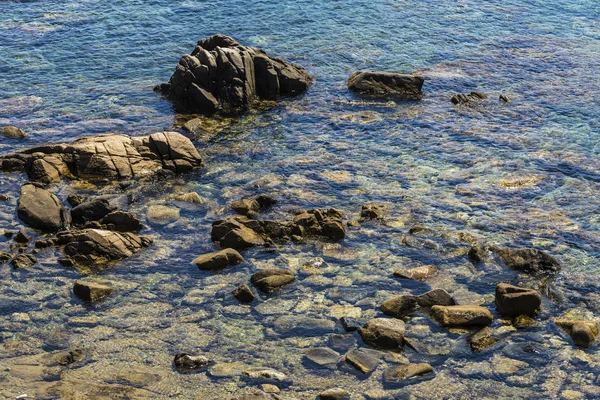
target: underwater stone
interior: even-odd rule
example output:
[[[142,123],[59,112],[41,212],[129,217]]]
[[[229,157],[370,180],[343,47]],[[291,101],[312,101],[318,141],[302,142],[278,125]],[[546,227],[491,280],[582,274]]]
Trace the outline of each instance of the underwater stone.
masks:
[[[324,367],[330,366],[335,366],[340,358],[340,354],[333,350],[326,347],[316,347],[308,350],[305,355],[306,359],[309,360],[319,366]]]
[[[595,340],[598,335],[599,331],[598,323],[596,321],[584,320],[555,319],[555,324],[565,330],[571,337],[576,345],[584,347],[589,347]]]
[[[258,289],[267,294],[282,286],[290,283],[295,280],[295,275],[291,271],[282,269],[266,269],[258,272],[252,275],[251,281]]]
[[[186,353],[177,353],[174,358],[174,362],[176,369],[180,372],[195,370],[208,366],[210,364],[210,360],[204,356],[200,355],[193,355]]]
[[[347,353],[345,356],[345,361],[354,367],[358,370],[365,374],[369,373],[376,369],[380,361],[377,353],[369,349],[365,349],[355,348]]]
[[[499,255],[503,262],[509,267],[516,270],[529,273],[552,272],[556,272],[560,271],[561,267],[557,260],[550,255],[540,250],[532,248],[507,248],[489,247],[492,251]]]
[[[393,275],[399,278],[406,279],[410,279],[419,281],[423,281],[435,275],[438,270],[436,266],[430,265],[421,266],[409,269],[394,270]]]
[[[355,331],[362,327],[364,324],[364,322],[357,319],[345,316],[340,318],[340,321],[345,331],[350,332]]]
[[[332,388],[321,392],[317,397],[317,400],[350,400],[350,395],[346,390],[339,388]]]
[[[242,303],[251,303],[254,299],[255,301],[256,296],[250,287],[246,284],[242,284],[232,292],[233,295],[236,299]]]
[[[417,303],[420,307],[426,308],[430,308],[436,305],[445,306],[451,306],[456,304],[454,299],[443,289],[435,289],[420,295],[416,297]]]
[[[467,339],[467,341],[474,352],[480,352],[488,348],[498,342],[498,338],[494,336],[492,331],[489,327],[485,327],[485,328],[471,335]]]
[[[389,368],[385,370],[383,378],[385,382],[396,382],[411,378],[412,377],[419,376],[428,373],[433,372],[433,369],[430,364],[424,363],[420,363],[416,364],[412,364],[395,366]]]

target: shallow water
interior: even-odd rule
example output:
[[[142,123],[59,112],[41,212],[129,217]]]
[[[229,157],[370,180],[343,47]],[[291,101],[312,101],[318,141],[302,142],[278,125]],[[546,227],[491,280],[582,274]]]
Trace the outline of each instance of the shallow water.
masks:
[[[0,138],[0,151],[108,132],[142,135],[179,126],[180,118],[151,88],[168,79],[181,55],[191,51],[197,39],[220,32],[306,67],[316,80],[306,95],[225,123],[212,137],[196,141],[207,168],[163,184],[146,184],[123,190],[64,183],[53,188],[62,199],[72,192],[101,193],[145,219],[148,207],[159,204],[180,208],[180,219],[165,224],[144,220],[155,246],[98,274],[98,279],[114,285],[116,293],[97,306],[87,307],[71,295],[72,282],[83,274],[59,266],[51,249],[39,254],[40,263],[31,270],[13,270],[7,265],[0,266],[0,395],[10,399],[22,394],[42,398],[77,398],[77,393],[115,398],[184,398],[227,399],[241,387],[258,385],[237,376],[216,378],[203,373],[180,375],[170,365],[177,351],[203,352],[215,361],[268,366],[287,374],[292,382],[280,387],[301,399],[312,399],[323,389],[336,386],[348,388],[358,400],[386,389],[381,398],[598,398],[599,346],[580,350],[551,321],[572,308],[598,316],[600,220],[598,140],[600,133],[600,4],[594,1],[328,1],[261,1],[252,3],[237,1],[0,2],[0,125],[20,125],[30,136],[21,143]],[[309,347],[327,345],[335,319],[350,314],[366,319],[378,315],[378,305],[392,294],[445,288],[461,303],[493,306],[493,287],[502,280],[534,285],[539,284],[492,261],[475,266],[463,255],[469,244],[460,240],[465,233],[497,245],[532,246],[552,252],[564,266],[552,282],[537,326],[512,332],[496,349],[473,356],[463,334],[441,329],[422,314],[409,319],[407,332],[442,355],[420,355],[407,349],[403,354],[414,363],[424,359],[434,365],[435,377],[399,388],[384,387],[380,378],[389,356],[372,376],[364,378],[345,366],[333,371],[312,369],[301,359]],[[366,201],[385,204],[386,224],[367,223],[351,230],[340,245],[317,241],[246,251],[244,264],[221,273],[204,273],[189,264],[194,257],[212,250],[210,223],[229,213],[228,202],[260,193],[272,193],[281,203],[264,218],[286,219],[292,209],[334,206],[355,218]],[[423,73],[425,98],[420,102],[373,101],[355,97],[344,88],[347,77],[359,68]],[[229,292],[256,270],[270,265],[296,270],[299,280],[276,295],[262,299],[249,308],[238,305]],[[444,271],[424,284],[391,278],[392,268],[434,264]],[[448,97],[473,90],[488,92],[492,100],[478,108],[455,108]],[[85,350],[85,359],[67,368],[52,363],[56,351],[76,348]],[[17,228],[16,200],[0,204],[0,227]],[[0,174],[1,191],[16,197],[24,176]],[[401,237],[416,225],[431,228],[417,237],[424,248],[404,245]],[[289,316],[319,319],[314,329],[287,329]],[[171,195],[196,191],[205,200],[200,206],[175,202]],[[506,104],[495,101],[502,92],[514,101]],[[139,201],[129,205],[125,197],[134,191]],[[6,251],[12,243],[3,241],[0,250]]]

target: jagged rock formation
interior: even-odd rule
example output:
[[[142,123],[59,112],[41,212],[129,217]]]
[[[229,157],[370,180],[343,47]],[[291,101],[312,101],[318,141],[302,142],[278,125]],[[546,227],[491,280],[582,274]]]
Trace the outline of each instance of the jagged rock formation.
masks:
[[[202,161],[196,149],[190,140],[177,132],[163,132],[141,137],[133,137],[117,134],[107,134],[81,138],[69,144],[55,144],[40,146],[0,157],[2,171],[15,171],[26,172],[32,181],[43,183],[58,182],[62,177],[95,180],[113,180],[152,175],[163,169],[178,173],[188,171],[196,167],[202,166]]]
[[[198,113],[209,115],[217,114],[228,115],[239,114],[248,110],[254,99],[275,100],[282,96],[294,96],[303,93],[308,87],[312,79],[308,73],[301,67],[267,55],[263,50],[253,47],[243,46],[230,37],[223,35],[216,35],[200,40],[191,54],[182,56],[173,74],[168,83],[156,86],[155,90],[161,93],[171,100],[178,111]]]

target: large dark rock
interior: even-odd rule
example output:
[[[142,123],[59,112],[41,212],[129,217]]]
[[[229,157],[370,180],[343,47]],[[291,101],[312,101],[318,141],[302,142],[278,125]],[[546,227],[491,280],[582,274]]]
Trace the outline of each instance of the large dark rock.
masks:
[[[168,83],[159,85],[155,89],[171,100],[178,111],[211,115],[215,114],[230,115],[239,114],[248,110],[255,99],[275,100],[282,96],[295,96],[304,92],[308,87],[312,79],[302,67],[271,57],[258,48],[243,46],[230,37],[222,35],[217,35],[200,40],[191,54],[182,56]]]
[[[451,102],[456,105],[473,105],[479,103],[488,98],[488,97],[485,93],[474,91],[467,94],[456,94],[451,97]]]
[[[349,89],[363,94],[386,96],[392,96],[396,98],[403,99],[418,100],[423,97],[421,89],[424,82],[424,78],[420,76],[411,75],[394,72],[380,72],[365,71],[354,73],[349,79],[347,84]]]
[[[370,320],[361,328],[359,330],[360,335],[364,342],[374,347],[393,350],[402,348],[404,342],[405,326],[404,322],[398,319],[376,318]]]
[[[264,269],[252,275],[251,280],[252,284],[265,293],[270,293],[282,286],[290,283],[295,280],[295,276],[290,270],[271,268],[273,269]]]
[[[116,261],[134,255],[150,244],[151,240],[145,237],[141,237],[129,232],[122,233],[111,231],[95,229],[78,230],[61,232],[57,234],[58,246],[64,246],[64,252],[71,264],[86,266],[98,266],[112,261]],[[62,263],[66,263],[65,259]]]
[[[507,248],[489,247],[492,251],[499,255],[503,262],[509,267],[516,270],[529,273],[551,272],[556,272],[560,271],[561,267],[557,260],[550,255],[540,250],[531,248]]]
[[[103,198],[98,198],[92,200],[86,201],[78,205],[71,210],[72,219],[74,224],[78,225],[82,225],[90,221],[98,221],[116,209],[113,205],[112,207],[107,200]]]
[[[44,189],[32,184],[24,184],[21,189],[17,212],[20,219],[28,225],[34,228],[49,232],[53,232],[65,229],[70,225],[71,219],[69,211],[55,195]]]
[[[113,230],[121,232],[137,232],[143,229],[143,226],[141,222],[136,216],[131,213],[126,212],[122,211],[113,211],[108,214],[100,220],[100,224],[108,230]]]
[[[185,172],[203,165],[200,156],[190,140],[177,132],[163,132],[146,136],[133,138],[125,135],[107,134],[81,138],[71,143],[45,145],[10,154],[0,157],[2,171],[19,171],[26,172],[32,181],[44,183],[57,182],[61,177],[86,179],[101,181],[121,179],[153,175],[163,169],[178,173]]]
[[[496,308],[501,315],[508,317],[515,317],[521,315],[532,315],[536,313],[541,304],[541,296],[536,290],[519,287],[504,283],[499,283],[496,287],[496,294],[495,298]]]
[[[425,308],[430,308],[436,305],[447,306],[456,305],[455,301],[445,290],[441,289],[435,289],[417,296],[417,303],[420,307]]]

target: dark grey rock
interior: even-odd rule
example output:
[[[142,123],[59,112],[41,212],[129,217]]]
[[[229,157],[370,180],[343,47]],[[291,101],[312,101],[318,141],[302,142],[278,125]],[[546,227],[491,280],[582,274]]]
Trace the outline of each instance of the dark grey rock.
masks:
[[[15,242],[23,244],[27,243],[31,240],[31,236],[23,229],[20,229],[18,233],[16,234],[14,238]]]
[[[362,71],[353,74],[349,79],[347,85],[350,90],[363,94],[394,97],[399,99],[420,100],[423,96],[421,89],[424,82],[424,78],[420,76],[404,74],[395,72],[384,72]]]
[[[77,225],[82,225],[91,221],[99,221],[117,208],[111,206],[107,200],[103,198],[98,198],[92,200],[86,201],[73,208],[71,212],[73,223]]]
[[[113,292],[113,288],[107,285],[91,282],[87,282],[78,280],[74,283],[73,290],[74,294],[83,300],[87,302],[95,302],[100,300],[108,296]]]
[[[105,216],[99,221],[102,226],[109,230],[114,230],[120,232],[138,232],[144,228],[144,227],[140,220],[136,216],[131,213],[122,211],[112,211]]]
[[[557,260],[550,255],[540,250],[531,248],[507,248],[489,247],[492,251],[499,255],[503,262],[509,267],[516,270],[529,273],[540,273],[547,272],[552,273],[560,271],[561,267]]]
[[[364,322],[360,320],[353,318],[345,316],[340,318],[340,320],[345,331],[350,332],[355,331],[362,327],[364,324]]]
[[[420,295],[416,297],[417,303],[420,307],[425,308],[430,308],[436,305],[447,306],[456,305],[455,301],[445,290],[441,289],[435,289]]]

